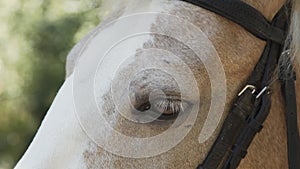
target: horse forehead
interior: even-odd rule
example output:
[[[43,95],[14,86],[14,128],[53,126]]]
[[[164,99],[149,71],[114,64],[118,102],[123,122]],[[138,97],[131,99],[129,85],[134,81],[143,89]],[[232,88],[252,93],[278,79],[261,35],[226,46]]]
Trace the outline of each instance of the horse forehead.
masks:
[[[83,51],[95,34],[110,22],[117,22],[117,20],[126,16],[137,14],[146,13],[161,13],[165,15],[171,15],[175,17],[181,18],[182,21],[189,22],[199,28],[203,27],[203,25],[207,25],[204,27],[211,27],[210,31],[207,31],[207,29],[201,29],[204,33],[208,35],[216,31],[216,29],[220,29],[213,20],[215,20],[211,14],[207,15],[207,11],[200,9],[195,6],[186,3],[181,1],[177,1],[173,2],[161,0],[149,0],[147,1],[133,1],[131,5],[127,6],[122,6],[117,10],[113,12],[105,19],[94,29],[92,30],[77,43],[71,50],[67,56],[66,63],[66,77],[70,76],[73,72],[75,68],[77,62],[81,56],[81,52]],[[137,24],[134,26],[148,25],[149,29],[149,32],[155,32],[158,28],[161,31],[171,31],[175,33],[178,33],[176,29],[169,29],[172,28],[176,28],[180,25],[180,21],[173,23],[167,23],[168,27],[161,26],[159,22],[159,15],[157,15],[157,20],[145,20],[143,24]],[[173,41],[166,41],[165,47],[172,48],[173,44]],[[153,40],[151,36],[147,36],[150,38],[144,40],[146,45],[148,40]],[[187,34],[191,34],[189,29],[185,29]],[[111,35],[114,36],[114,32],[111,32]],[[202,23],[197,23],[199,19]],[[178,49],[178,53],[181,49]],[[201,17],[201,19],[198,18]],[[201,41],[201,39],[198,40]]]

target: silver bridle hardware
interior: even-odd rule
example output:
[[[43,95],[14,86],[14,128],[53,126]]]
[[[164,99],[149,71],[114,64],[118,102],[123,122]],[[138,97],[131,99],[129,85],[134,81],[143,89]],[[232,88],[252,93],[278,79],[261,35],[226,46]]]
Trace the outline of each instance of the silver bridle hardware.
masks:
[[[256,87],[252,85],[246,85],[243,89],[238,95],[240,97],[245,91],[249,89],[250,90],[252,90],[251,94],[252,93],[253,95],[256,91]]]

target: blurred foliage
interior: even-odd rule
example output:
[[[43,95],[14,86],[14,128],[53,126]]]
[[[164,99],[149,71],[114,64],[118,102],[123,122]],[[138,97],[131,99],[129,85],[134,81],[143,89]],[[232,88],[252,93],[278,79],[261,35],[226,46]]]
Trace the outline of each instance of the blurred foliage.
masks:
[[[8,1],[0,1],[0,18],[2,22],[0,24],[0,48],[1,52],[0,59],[0,161],[0,169],[12,168],[22,155],[27,148],[58,90],[64,80],[65,72],[65,63],[66,57],[71,48],[90,30],[100,22],[101,14],[100,8],[101,0],[12,0]]]

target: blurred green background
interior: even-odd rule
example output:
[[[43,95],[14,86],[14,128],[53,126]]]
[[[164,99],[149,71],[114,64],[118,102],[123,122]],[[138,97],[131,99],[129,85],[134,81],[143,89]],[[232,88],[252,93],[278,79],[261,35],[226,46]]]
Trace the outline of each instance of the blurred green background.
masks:
[[[101,11],[100,7],[103,2],[100,0],[1,0],[0,3],[0,65],[0,165],[0,169],[8,169],[13,167],[27,148],[43,118],[65,78],[65,63],[66,57],[71,48],[85,35],[100,22],[102,14],[106,11]]]

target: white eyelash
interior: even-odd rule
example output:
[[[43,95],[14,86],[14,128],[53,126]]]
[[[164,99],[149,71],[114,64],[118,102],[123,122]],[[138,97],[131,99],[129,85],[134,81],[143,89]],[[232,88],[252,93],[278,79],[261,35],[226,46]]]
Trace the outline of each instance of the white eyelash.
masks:
[[[159,111],[163,111],[159,113],[164,113],[165,111],[169,111],[173,112],[173,114],[177,113],[178,112],[184,111],[184,108],[181,101],[177,100],[166,99],[162,100],[164,99],[160,100],[156,103],[155,102],[156,109],[161,110]]]

